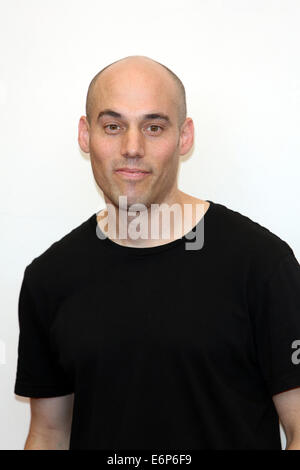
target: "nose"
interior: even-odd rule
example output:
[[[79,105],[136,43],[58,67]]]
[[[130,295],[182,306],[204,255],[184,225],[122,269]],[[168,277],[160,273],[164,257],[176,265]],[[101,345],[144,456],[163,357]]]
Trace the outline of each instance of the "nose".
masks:
[[[122,156],[127,157],[144,157],[144,143],[143,136],[140,130],[132,127],[127,129],[122,138],[121,151]]]

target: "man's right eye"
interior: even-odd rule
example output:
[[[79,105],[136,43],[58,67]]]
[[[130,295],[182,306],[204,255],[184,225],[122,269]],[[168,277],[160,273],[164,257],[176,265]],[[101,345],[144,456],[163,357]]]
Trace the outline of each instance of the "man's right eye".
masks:
[[[103,127],[106,129],[109,128],[109,130],[113,131],[118,130],[115,128],[121,127],[115,124],[110,124]],[[112,128],[114,129],[111,129]]]

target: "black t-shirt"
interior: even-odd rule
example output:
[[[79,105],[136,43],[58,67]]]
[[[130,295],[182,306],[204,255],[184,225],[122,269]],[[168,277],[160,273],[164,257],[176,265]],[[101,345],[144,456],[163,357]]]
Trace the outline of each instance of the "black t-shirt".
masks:
[[[74,402],[70,449],[281,449],[279,423],[272,395],[300,386],[300,366],[294,341],[300,339],[300,267],[290,246],[266,228],[242,214],[210,200],[210,206],[200,222],[204,231],[204,244],[200,250],[185,250],[186,236],[163,245],[146,248],[126,247],[97,235],[97,213],[93,215],[38,256],[26,267],[19,297],[19,323],[20,329],[15,394],[29,397],[54,397],[74,393]]]

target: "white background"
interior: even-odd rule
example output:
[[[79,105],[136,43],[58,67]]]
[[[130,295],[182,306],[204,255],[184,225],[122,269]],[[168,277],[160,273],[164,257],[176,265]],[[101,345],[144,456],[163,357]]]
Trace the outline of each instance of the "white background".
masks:
[[[159,2],[74,0],[11,0],[2,5],[0,24],[0,97],[1,121],[0,216],[1,232],[0,363],[1,398],[0,405],[0,449],[23,449],[29,425],[29,400],[14,395],[18,332],[17,305],[20,286],[25,266],[53,243],[104,206],[104,200],[94,181],[88,156],[81,153],[77,141],[78,118],[85,113],[84,105],[89,82],[100,69],[114,61],[129,55],[146,55],[168,66],[181,78],[186,88],[188,115],[194,119],[196,131],[195,144],[192,152],[181,160],[179,188],[195,196],[224,204],[260,223],[289,243],[300,260],[299,187],[300,72],[299,57],[300,31],[300,0],[164,0]]]

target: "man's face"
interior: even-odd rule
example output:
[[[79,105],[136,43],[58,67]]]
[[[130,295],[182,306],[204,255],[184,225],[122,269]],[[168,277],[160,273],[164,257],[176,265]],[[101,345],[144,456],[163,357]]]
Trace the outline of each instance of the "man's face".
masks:
[[[93,112],[89,129],[89,150],[94,177],[98,185],[104,193],[106,201],[119,207],[119,196],[127,196],[127,204],[142,203],[148,207],[153,203],[160,203],[177,185],[176,179],[180,153],[180,131],[178,127],[178,98],[176,86],[172,79],[164,73],[154,73],[150,71],[132,68],[113,70],[113,66],[104,72],[97,83],[94,91]],[[120,171],[121,168],[144,170],[148,173],[129,173],[125,171]],[[150,114],[162,115],[160,117],[145,116]]]

